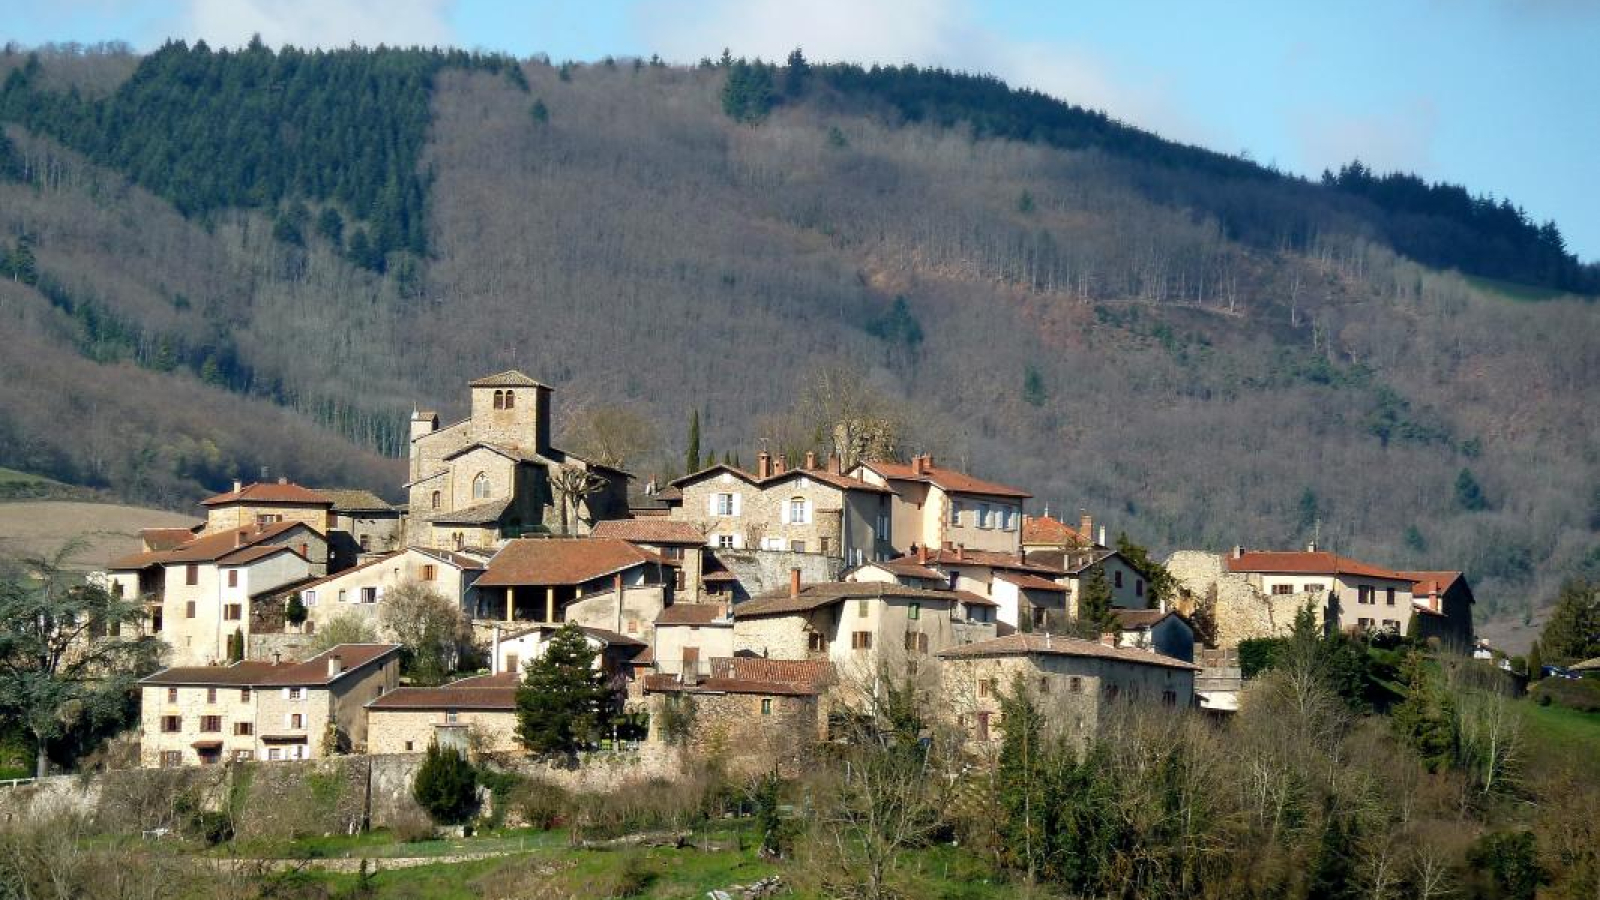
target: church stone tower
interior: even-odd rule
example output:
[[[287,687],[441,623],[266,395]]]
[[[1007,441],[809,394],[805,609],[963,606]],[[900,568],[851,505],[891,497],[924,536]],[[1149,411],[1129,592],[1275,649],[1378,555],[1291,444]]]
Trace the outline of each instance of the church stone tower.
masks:
[[[472,440],[514,447],[542,455],[550,449],[550,417],[553,389],[518,371],[511,370],[470,382]]]

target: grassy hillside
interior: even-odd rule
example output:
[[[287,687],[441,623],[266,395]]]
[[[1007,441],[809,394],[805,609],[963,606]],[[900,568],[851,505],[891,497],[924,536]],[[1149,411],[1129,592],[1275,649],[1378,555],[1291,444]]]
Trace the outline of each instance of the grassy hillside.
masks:
[[[60,500],[0,501],[0,555],[10,556],[53,555],[72,545],[67,561],[69,568],[102,569],[110,559],[139,551],[138,533],[142,528],[192,526],[198,521],[195,517],[157,509],[116,504]]]
[[[311,481],[396,488],[403,421],[414,402],[460,414],[465,379],[514,364],[558,386],[559,425],[616,404],[649,422],[656,438],[629,463],[645,474],[681,468],[686,417],[699,407],[707,447],[751,461],[760,442],[798,454],[818,438],[798,400],[821,373],[859,372],[863,392],[904,420],[903,446],[1027,487],[1056,511],[1087,507],[1110,526],[1156,546],[1293,545],[1319,532],[1325,546],[1402,566],[1467,567],[1485,609],[1512,623],[1529,614],[1563,574],[1600,567],[1600,462],[1590,445],[1600,418],[1589,398],[1600,363],[1600,312],[1591,301],[1542,290],[1539,304],[1507,303],[1502,286],[1425,268],[1394,252],[1390,237],[1434,219],[1382,206],[1393,198],[1303,182],[1051,108],[976,120],[971,99],[957,92],[908,103],[904,76],[889,85],[831,72],[744,123],[723,111],[728,72],[715,68],[525,65],[461,65],[431,68],[425,93],[406,93],[390,126],[399,140],[418,96],[428,107],[416,163],[427,229],[375,258],[354,248],[354,228],[380,229],[386,213],[334,188],[295,188],[295,174],[238,199],[191,208],[88,126],[13,115],[14,179],[0,183],[0,252],[32,274],[0,282],[0,316],[10,332],[0,363],[0,463],[169,505],[261,469]],[[45,58],[32,77],[38,95],[112,96],[137,69],[98,58]],[[312,153],[289,126],[263,139]],[[337,235],[319,226],[331,209],[347,227]],[[155,103],[146,84],[125,102]],[[1463,470],[1480,491],[1458,493]]]

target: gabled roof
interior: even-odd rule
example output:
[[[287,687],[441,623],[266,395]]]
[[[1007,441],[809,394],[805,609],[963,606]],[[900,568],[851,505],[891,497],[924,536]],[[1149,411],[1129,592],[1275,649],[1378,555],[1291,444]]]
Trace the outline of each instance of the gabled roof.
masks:
[[[141,539],[151,552],[157,552],[173,549],[194,539],[197,533],[195,529],[201,526],[196,526],[188,528],[151,528],[141,529],[139,533]]]
[[[482,387],[548,387],[520,371],[513,369],[474,380],[468,383],[469,387],[475,388]]]
[[[1017,554],[968,549],[962,550],[949,550],[942,549],[928,552],[928,563],[949,566],[975,566],[1052,576],[1066,574],[1063,570],[1027,559]]]
[[[576,585],[644,564],[662,562],[659,557],[622,540],[599,538],[569,538],[547,539],[519,538],[508,542],[490,561],[485,573],[476,583],[478,587],[533,585]]]
[[[1032,574],[1003,571],[997,571],[994,577],[997,579],[1027,590],[1037,590],[1064,593],[1068,590],[1066,586]]]
[[[981,479],[956,470],[935,466],[931,462],[923,466],[920,471],[911,464],[895,462],[865,461],[862,465],[873,470],[886,479],[929,483],[953,493],[1021,499],[1032,497],[1026,491],[998,483]]]
[[[424,547],[409,547],[407,549],[424,555],[465,571],[481,571],[485,566],[485,562],[467,554],[446,550]]]
[[[175,667],[162,670],[139,681],[140,685],[159,686],[215,686],[219,687],[296,686],[315,687],[328,685],[366,667],[383,661],[399,653],[400,644],[340,644],[304,662],[276,664],[254,660],[237,662],[228,666]],[[336,674],[329,676],[328,663],[332,656],[339,656],[343,668]]]
[[[201,501],[202,506],[216,506],[237,503],[264,504],[283,504],[332,507],[334,501],[323,493],[293,483],[277,482],[273,483],[255,483],[243,486],[238,490],[218,494]]]
[[[950,659],[1050,655],[1095,658],[1193,671],[1200,671],[1199,666],[1154,652],[1132,648],[1114,647],[1098,642],[1036,632],[1016,632],[1006,636],[947,649],[937,652],[938,657]]]
[[[1024,544],[1059,546],[1092,545],[1091,536],[1083,534],[1076,529],[1057,519],[1046,514],[1041,516],[1024,516],[1022,522],[1022,540]]]
[[[1224,560],[1230,572],[1281,574],[1310,574],[1349,575],[1399,581],[1410,580],[1400,573],[1325,551],[1245,551],[1238,558],[1229,553]]]
[[[402,687],[382,695],[366,704],[368,710],[419,710],[464,709],[513,712],[516,707],[515,698],[520,679],[517,673],[509,672],[492,675],[473,676],[436,687]]]
[[[485,441],[473,441],[441,458],[445,460],[452,460],[479,449],[485,449],[515,462],[523,462],[536,465],[546,465],[547,461],[539,455],[513,446]]]
[[[1395,574],[1413,582],[1413,595],[1424,598],[1435,591],[1442,595],[1449,591],[1454,585],[1456,581],[1465,579],[1463,573],[1456,571],[1400,571]]]
[[[1164,611],[1157,609],[1129,609],[1117,608],[1112,610],[1121,629],[1126,631],[1152,627],[1170,616],[1183,617],[1174,611]]]
[[[906,600],[954,603],[960,599],[953,592],[923,589],[882,582],[823,582],[803,586],[796,598],[787,593],[766,595],[734,606],[735,619],[806,612],[854,599],[902,599]]]
[[[107,568],[114,570],[142,569],[149,566],[182,563],[217,562],[238,564],[260,556],[249,557],[244,551],[287,534],[297,529],[315,530],[301,522],[285,521],[258,527],[234,529],[203,535],[172,549],[136,553],[111,560]]]
[[[614,646],[625,649],[632,648],[643,648],[647,646],[644,641],[621,633],[596,627],[579,625],[578,629],[586,636],[606,646]],[[501,641],[512,641],[531,634],[540,634],[554,632],[564,627],[564,623],[538,623],[502,635]]]
[[[402,555],[407,551],[390,552],[329,575],[319,577],[299,585],[297,590],[311,589],[322,585],[388,562]]]
[[[501,498],[446,512],[440,512],[424,517],[423,521],[439,524],[486,525],[498,523],[511,503],[511,498]]]
[[[697,525],[689,522],[665,518],[603,520],[595,523],[592,532],[592,537],[624,540],[637,543],[668,545],[700,545],[705,543],[706,538]]]
[[[942,582],[946,580],[944,575],[923,565],[914,556],[903,556],[891,560],[877,561],[864,563],[862,567],[871,566],[879,568],[899,577],[906,577],[924,580]]]
[[[852,490],[883,494],[893,493],[889,489],[848,476],[834,473],[822,468],[807,469],[803,467],[789,468],[763,479],[754,474],[727,464],[716,464],[696,472],[681,477],[669,483],[675,488],[701,480],[705,476],[720,473],[727,473],[753,486],[764,489],[788,480],[803,477],[846,491]],[[681,500],[681,493],[674,500]]]
[[[1023,554],[1029,563],[1060,571],[1067,574],[1076,575],[1112,557],[1121,556],[1118,551],[1102,547],[1095,547],[1082,550],[1028,550]]]
[[[394,507],[369,490],[361,489],[318,489],[320,493],[333,500],[333,510],[342,512],[394,512]]]
[[[654,623],[657,627],[666,626],[706,626],[714,623],[731,624],[731,619],[724,617],[725,610],[722,604],[704,603],[675,603],[661,611]]]

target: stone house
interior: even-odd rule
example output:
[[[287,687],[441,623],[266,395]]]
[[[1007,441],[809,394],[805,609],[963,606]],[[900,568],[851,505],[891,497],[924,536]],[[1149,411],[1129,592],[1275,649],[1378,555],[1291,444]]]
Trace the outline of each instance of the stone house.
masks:
[[[328,748],[362,753],[366,744],[366,716],[362,705],[399,685],[399,646],[391,644],[341,644],[303,663],[243,661],[226,666],[191,666],[167,668],[141,680],[141,766],[166,767],[248,760],[282,760],[324,757]]]
[[[853,582],[880,582],[930,590],[949,591],[957,605],[953,623],[959,644],[993,637],[998,623],[998,603],[989,597],[969,590],[949,589],[950,578],[946,574],[923,565],[917,558],[908,556],[885,561],[866,563],[844,574],[843,580]]]
[[[325,574],[328,570],[329,557],[326,538],[335,523],[332,513],[333,499],[320,492],[294,484],[280,478],[277,482],[245,484],[235,480],[233,490],[201,500],[201,505],[206,509],[206,520],[199,533],[203,535],[262,528],[279,523],[302,523],[325,539],[320,546],[308,545],[303,553],[312,564],[315,574]]]
[[[114,595],[140,598],[148,612],[148,631],[167,643],[164,662],[177,666],[217,664],[228,660],[228,640],[236,633],[247,643],[257,602],[287,586],[308,580],[315,574],[314,558],[324,558],[326,543],[322,533],[300,520],[285,520],[233,529],[209,531],[168,549],[147,550],[112,560],[99,578]]]
[[[486,568],[484,563],[469,555],[437,549],[413,547],[374,557],[352,568],[293,587],[307,613],[306,621],[298,630],[306,634],[313,634],[339,617],[352,615],[368,620],[375,629],[379,627],[386,594],[405,584],[414,583],[434,590],[463,611],[475,608],[477,601],[474,583]]]
[[[1186,662],[1195,662],[1195,632],[1193,626],[1181,615],[1174,611],[1164,611],[1153,609],[1117,609],[1115,613],[1118,623],[1117,646],[1148,650]]]
[[[672,518],[697,526],[709,547],[733,550],[757,550],[815,554],[855,562],[893,555],[889,491],[883,487],[818,465],[814,455],[808,454],[803,467],[791,469],[762,451],[754,474],[726,465],[716,465],[672,482],[682,499],[673,507]]]
[[[1036,549],[1025,551],[1024,556],[1029,563],[1061,572],[1053,578],[1066,588],[1066,602],[1071,615],[1075,617],[1085,584],[1099,571],[1111,592],[1113,606],[1124,609],[1147,609],[1151,602],[1143,575],[1119,552],[1102,546],[1073,549]]]
[[[1319,627],[1323,627],[1326,602],[1321,592],[1264,593],[1260,582],[1246,574],[1231,571],[1226,564],[1225,555],[1200,551],[1177,551],[1166,560],[1165,567],[1195,606],[1210,605],[1216,633],[1212,638],[1215,647],[1233,650],[1242,640],[1283,636],[1288,634],[1299,611],[1309,605]]]
[[[673,602],[674,568],[670,561],[626,541],[600,538],[524,538],[509,541],[489,562],[484,573],[476,580],[477,604],[471,615],[481,630],[498,623],[558,624],[569,621],[585,626],[610,630],[649,643],[656,617]]]
[[[953,469],[936,466],[931,453],[914,457],[910,463],[873,461],[860,463],[850,475],[892,491],[890,525],[893,547],[901,553],[912,552],[915,547],[964,546],[975,550],[1019,554],[1023,503],[1031,495],[1019,489],[973,477]]]
[[[321,489],[317,492],[331,499],[328,572],[339,572],[379,555],[390,553],[401,548],[402,535],[400,511],[373,493],[363,489]]]
[[[1099,540],[1095,541],[1092,517],[1086,512],[1081,513],[1078,525],[1074,527],[1050,515],[1047,507],[1042,516],[1023,516],[1021,539],[1022,550],[1026,552],[1038,550],[1084,550],[1105,546],[1105,530],[1102,524]]]
[[[1413,614],[1412,593],[1415,581],[1395,571],[1320,550],[1313,543],[1304,551],[1249,551],[1236,546],[1224,562],[1230,573],[1242,575],[1264,594],[1283,597],[1310,595],[1314,604],[1322,610],[1325,627],[1347,630],[1406,632]]]
[[[655,621],[652,659],[655,672],[674,676],[686,682],[709,676],[711,659],[732,657],[734,653],[734,623],[729,604],[678,602],[664,609]]]
[[[714,757],[741,774],[754,774],[778,769],[784,775],[795,776],[812,748],[824,737],[826,728],[825,692],[835,680],[831,665],[824,661],[786,660],[733,657],[712,659],[708,677],[691,682],[666,674],[647,675],[644,688],[650,704],[650,741],[674,740],[674,736],[663,733],[662,724],[671,718],[671,712],[687,713],[690,730],[679,738],[696,755]]]
[[[1475,632],[1473,620],[1474,595],[1464,574],[1457,571],[1403,571],[1398,574],[1412,581],[1412,596],[1418,636],[1426,640],[1437,640],[1444,648],[1463,653],[1470,651],[1474,644]]]
[[[859,685],[871,681],[882,669],[919,668],[941,650],[981,637],[990,637],[994,626],[962,621],[960,600],[951,591],[918,589],[880,582],[833,582],[803,585],[795,577],[788,592],[755,599],[734,607],[734,652],[775,659],[829,661],[840,677]]]
[[[608,520],[596,523],[591,536],[595,538],[623,540],[654,553],[675,565],[674,595],[681,600],[700,600],[705,594],[704,577],[710,552],[706,545],[706,536],[694,523],[663,517]]]
[[[1061,625],[1076,612],[1068,603],[1068,585],[1061,583],[1062,571],[1015,554],[971,549],[959,545],[935,550],[917,546],[912,557],[920,565],[943,575],[949,589],[967,592],[987,598],[993,603],[996,621],[1013,628],[1032,630]]]
[[[466,419],[441,427],[436,412],[416,410],[411,417],[407,516],[404,527],[407,544],[458,550],[471,547],[494,548],[519,535],[541,533],[586,534],[596,521],[627,516],[628,473],[560,450],[551,444],[552,389],[514,370],[469,382],[471,412]],[[595,489],[582,498],[574,511],[559,489],[560,476],[577,473],[587,478]]]
[[[366,703],[368,751],[373,754],[423,753],[433,742],[442,747],[453,747],[470,754],[516,754],[524,750],[517,738],[516,694],[520,679],[512,672],[464,678],[439,687],[401,687]]]
[[[1052,724],[1081,745],[1093,735],[1107,714],[1120,703],[1154,705],[1185,710],[1194,704],[1195,665],[1148,651],[1059,636],[1047,632],[1019,633],[941,651],[941,710],[966,732],[974,749],[984,753],[996,751],[1003,734],[1001,695],[1011,691],[1019,676]]]

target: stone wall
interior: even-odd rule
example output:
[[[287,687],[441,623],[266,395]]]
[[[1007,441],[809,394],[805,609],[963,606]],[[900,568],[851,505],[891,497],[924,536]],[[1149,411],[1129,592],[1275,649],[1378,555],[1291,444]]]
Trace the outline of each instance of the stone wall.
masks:
[[[791,568],[800,568],[802,582],[807,584],[837,580],[842,574],[844,566],[841,558],[810,553],[797,553],[782,551],[739,550],[718,549],[712,553],[726,569],[736,577],[742,591],[739,600],[788,589]]]
[[[819,738],[823,724],[818,696],[768,696],[740,693],[688,693],[677,695],[692,699],[694,707],[694,723],[686,750],[696,757],[719,759],[732,773],[753,774],[772,770],[775,765],[786,774],[796,775]],[[667,702],[665,694],[652,695],[652,722],[660,719],[659,705]]]
[[[265,633],[253,632],[247,637],[246,659],[269,661],[278,653],[282,662],[295,662],[310,658],[313,654],[310,649],[310,645],[315,635],[296,633]]]
[[[1216,599],[1216,645],[1225,648],[1236,647],[1242,640],[1286,635],[1292,627],[1296,613],[1308,604],[1312,604],[1318,626],[1322,625],[1325,600],[1321,595],[1305,592],[1275,595],[1266,594],[1246,575],[1226,572],[1223,555],[1199,551],[1178,551],[1167,560],[1166,567],[1180,585],[1202,600],[1214,590]]]

